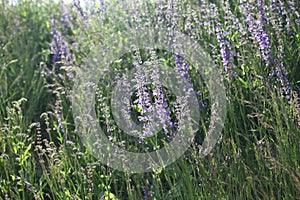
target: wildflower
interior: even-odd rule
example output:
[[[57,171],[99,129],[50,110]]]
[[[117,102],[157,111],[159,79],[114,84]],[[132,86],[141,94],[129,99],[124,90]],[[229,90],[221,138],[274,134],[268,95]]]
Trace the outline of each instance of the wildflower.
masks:
[[[225,71],[228,72],[229,65],[230,61],[231,53],[230,49],[230,44],[226,39],[226,34],[223,34],[221,30],[219,25],[217,25],[216,28],[216,32],[217,38],[221,51],[220,50],[221,54],[222,60]]]
[[[153,193],[154,192],[150,191],[149,187],[141,186],[142,191],[143,195],[143,199],[146,200],[152,200],[153,198]]]
[[[289,81],[287,77],[287,73],[285,69],[285,67],[283,63],[284,53],[284,43],[282,38],[283,28],[283,23],[282,14],[286,12],[284,11],[284,7],[280,1],[278,2],[275,0],[270,4],[271,15],[272,13],[270,22],[274,28],[277,39],[278,44],[277,49],[279,50],[277,54],[277,57],[274,58],[273,63],[273,68],[269,75],[270,76],[277,76],[279,82],[280,82],[282,93],[282,95],[289,99],[290,91]],[[279,3],[279,5],[276,4]]]
[[[53,56],[53,60],[56,64],[57,63],[63,60],[67,61],[71,61],[71,59],[73,56],[71,53],[67,42],[61,33],[58,29],[55,19],[52,19],[51,21],[51,25],[52,29],[51,33],[53,37],[51,43],[51,53]]]
[[[73,4],[79,13],[79,14],[83,19],[87,19],[87,18],[86,14],[81,5],[80,0],[74,0],[73,3]]]
[[[177,54],[175,54],[174,59],[175,60],[177,64],[178,70],[184,79],[185,84],[186,83],[190,83],[191,80],[190,80],[188,72],[189,68],[189,65],[185,63],[181,60],[179,55]]]
[[[61,114],[62,108],[61,104],[62,102],[59,91],[57,91],[56,94],[57,99],[55,103],[55,108],[54,112],[56,117],[58,121],[58,126],[61,132],[64,133],[65,133],[65,129],[63,123],[62,125],[63,118],[62,120],[62,116]]]
[[[143,63],[139,53],[135,46],[133,46],[134,53],[134,57],[135,61],[134,62],[134,66],[136,70],[134,80],[136,84],[135,86],[137,91],[136,92],[136,96],[139,98],[134,101],[141,109],[141,115],[138,117],[140,121],[144,123],[143,126],[143,136],[148,135],[152,135],[151,130],[154,130],[150,127],[151,125],[153,120],[153,116],[150,115],[153,114],[153,107],[151,103],[149,92],[149,89],[147,88],[147,84],[145,81],[145,76],[146,70],[143,70],[143,67],[140,65]]]
[[[154,50],[152,49],[150,50],[151,54],[151,59],[153,63],[153,65],[151,74],[151,78],[153,82],[154,86],[153,94],[154,98],[154,105],[155,109],[158,113],[158,114],[160,121],[162,121],[165,134],[169,134],[169,128],[172,128],[173,126],[170,115],[171,114],[169,110],[168,109],[168,104],[165,98],[165,95],[163,91],[163,86],[161,82],[160,81],[160,73],[158,65],[159,65],[158,59],[156,54]]]
[[[255,19],[255,13],[252,11],[256,9],[255,8],[251,3],[245,2],[239,7],[246,18],[245,20],[248,26],[248,29],[250,33],[254,36],[254,38],[258,44],[259,49],[262,57],[266,66],[270,66],[271,60],[271,51],[270,40],[267,32],[264,27],[264,23],[262,22],[268,21],[268,20],[265,15],[258,17],[260,19]],[[262,7],[261,10],[263,10]]]
[[[74,27],[72,22],[73,18],[72,17],[69,9],[65,7],[67,6],[63,5],[65,4],[63,3],[60,4],[61,8],[61,12],[62,12],[61,18],[61,22],[62,26],[66,28],[66,27],[70,27],[73,30]]]

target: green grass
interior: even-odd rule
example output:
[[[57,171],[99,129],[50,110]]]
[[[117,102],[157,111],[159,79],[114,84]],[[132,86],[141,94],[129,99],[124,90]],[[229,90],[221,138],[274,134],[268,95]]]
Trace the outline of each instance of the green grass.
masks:
[[[235,52],[241,53],[234,60],[235,67],[233,71],[237,76],[229,79],[223,70],[227,96],[227,115],[221,139],[208,156],[200,158],[197,143],[193,144],[178,160],[161,170],[139,174],[130,174],[112,169],[101,163],[85,148],[75,128],[69,94],[73,83],[68,76],[69,71],[59,67],[64,66],[81,67],[85,57],[90,54],[90,47],[98,44],[111,33],[124,29],[122,21],[114,20],[115,26],[109,28],[112,13],[107,15],[100,27],[96,17],[89,20],[90,26],[86,28],[87,22],[80,18],[77,10],[68,6],[71,10],[73,30],[58,23],[58,28],[64,35],[72,53],[76,54],[76,60],[65,63],[54,63],[51,54],[51,18],[60,19],[61,15],[60,5],[50,1],[39,1],[21,0],[16,6],[11,5],[5,0],[1,0],[0,11],[0,199],[122,199],[136,200],[143,199],[145,189],[152,192],[152,199],[162,200],[179,199],[185,200],[202,199],[300,199],[300,133],[299,129],[300,103],[295,94],[300,94],[299,44],[300,40],[298,18],[295,13],[288,13],[290,20],[290,31],[284,30],[276,35],[277,28],[268,24],[273,55],[281,54],[276,47],[282,42],[284,57],[280,58],[286,67],[293,94],[288,101],[280,91],[281,86],[278,80],[270,78],[268,74],[271,69],[262,65],[262,59],[258,56],[259,51],[249,32],[245,35],[238,31],[234,31],[228,36]],[[215,35],[199,29],[197,40],[211,55],[218,66],[222,67],[219,44]],[[97,101],[99,119],[103,126],[106,120],[113,120],[108,99]],[[122,66],[128,66],[133,60],[129,53],[124,55],[122,61],[116,62],[111,66],[115,73],[124,72]],[[201,143],[201,131],[206,132],[210,110],[205,108],[201,113],[201,129],[196,137],[196,142]],[[247,30],[244,20],[235,1],[230,1],[232,12]],[[156,51],[166,65],[173,65],[172,56],[161,51]],[[133,137],[123,135],[116,128],[110,135],[125,141]],[[219,7],[221,26],[226,29],[224,14],[219,1],[214,1]],[[56,65],[55,73],[47,76],[43,74],[41,65],[49,69]],[[133,146],[126,143],[128,149],[134,151],[145,148],[136,141]],[[109,96],[112,91],[99,83],[99,88],[103,96]],[[203,100],[209,104],[209,92],[201,85],[197,85],[204,93]],[[191,69],[190,76],[197,80],[197,73]],[[58,109],[61,115],[61,122],[55,113]],[[174,102],[173,94],[169,94],[169,101]],[[181,9],[190,1],[183,1]],[[101,77],[103,81],[109,81],[109,77]],[[114,14],[120,16],[123,12],[119,11]],[[246,39],[245,44],[241,44],[242,39]],[[148,140],[148,144],[158,140]],[[74,42],[78,42],[78,48],[75,47]],[[109,110],[103,110],[107,106]]]

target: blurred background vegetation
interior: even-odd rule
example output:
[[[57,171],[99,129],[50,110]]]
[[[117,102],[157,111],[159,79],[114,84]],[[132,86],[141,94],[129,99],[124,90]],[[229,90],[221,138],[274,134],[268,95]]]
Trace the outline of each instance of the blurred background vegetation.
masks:
[[[102,31],[109,27],[96,27],[93,20],[99,16],[91,8],[101,7],[101,1],[91,1],[90,11],[77,1],[66,3],[42,0],[21,0],[13,4],[6,0],[1,0],[0,11],[0,199],[170,199],[300,199],[300,132],[300,108],[298,95],[300,91],[299,34],[299,2],[294,1],[294,10],[277,14],[268,11],[267,16],[282,16],[282,30],[270,22],[264,26],[269,34],[270,41],[274,55],[280,54],[279,46],[283,44],[283,54],[280,60],[285,67],[290,89],[288,94],[283,94],[282,84],[268,73],[274,69],[263,66],[256,43],[251,41],[256,38],[248,30],[245,36],[242,31],[232,31],[225,38],[230,39],[232,50],[235,54],[230,61],[236,66],[233,70],[234,78],[228,78],[224,70],[224,81],[227,87],[228,103],[227,117],[221,140],[210,155],[199,159],[197,146],[193,145],[181,158],[171,165],[159,171],[141,174],[132,174],[116,171],[100,163],[85,149],[76,133],[72,116],[69,95],[72,85],[73,72],[69,67],[82,65],[84,59],[88,54],[91,46],[101,42]],[[246,31],[248,26],[239,8],[240,3],[236,1],[215,1],[206,2],[207,11],[218,10],[220,19],[209,16],[209,20],[220,23],[222,31],[232,24],[226,24],[229,15],[226,11],[224,2],[228,2],[230,9]],[[208,25],[207,31],[202,27],[198,27],[197,41],[210,53],[218,65],[222,66],[221,48],[217,36],[217,32]],[[63,57],[58,61],[54,59],[53,47],[57,36],[56,30],[62,35],[59,41],[66,40],[61,44],[68,48],[69,58]],[[183,10],[187,4],[201,6],[205,1],[186,1],[179,2]],[[286,11],[290,9],[289,2],[276,0],[276,4]],[[63,24],[67,11],[71,24]],[[109,21],[111,16],[118,13],[102,14]],[[259,15],[259,10],[253,10],[254,15]],[[262,1],[269,6],[272,1]],[[192,23],[197,27],[194,17]],[[118,28],[123,25],[113,24]],[[206,14],[199,11],[200,16]],[[104,101],[105,106],[110,103]]]

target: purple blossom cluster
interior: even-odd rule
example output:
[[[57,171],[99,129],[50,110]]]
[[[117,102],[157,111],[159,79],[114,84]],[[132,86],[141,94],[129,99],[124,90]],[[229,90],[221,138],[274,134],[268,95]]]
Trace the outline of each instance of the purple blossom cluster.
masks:
[[[57,100],[56,99],[54,112],[56,117],[58,121],[58,127],[61,132],[61,133],[65,134],[65,128],[63,124],[62,123],[63,121],[61,113],[62,111],[62,102],[61,98],[60,93],[59,91],[55,91]]]
[[[158,58],[154,50],[152,49],[150,50],[151,54],[151,60],[153,63],[151,78],[153,82],[154,86],[153,94],[154,98],[154,104],[155,110],[157,110],[159,117],[159,118],[163,123],[163,129],[165,133],[165,134],[169,134],[169,128],[173,128],[173,123],[171,120],[170,114],[171,114],[170,110],[168,108],[168,104],[165,98],[165,96],[163,90],[163,86],[160,80],[160,73],[158,65],[159,65]]]
[[[231,46],[229,42],[227,41],[226,37],[226,33],[223,33],[219,25],[217,25],[216,28],[216,34],[218,42],[220,47],[220,51],[224,68],[227,74],[228,74],[229,67],[231,55]]]
[[[258,44],[260,52],[264,61],[265,66],[270,66],[271,58],[271,48],[269,36],[267,32],[263,27],[264,23],[264,22],[268,20],[265,15],[261,16],[258,16],[258,19],[257,19],[253,10],[255,10],[255,6],[253,4],[246,2],[245,2],[239,7],[246,18],[245,20],[248,26],[249,33],[253,35],[255,39]]]
[[[112,132],[116,129],[115,128],[113,121],[111,120],[110,109],[108,105],[107,104],[107,100],[102,93],[102,91],[95,85],[97,84],[91,84],[91,87],[95,90],[98,106],[103,118],[104,118],[104,122],[106,126],[106,132]]]
[[[178,70],[183,78],[185,83],[190,84],[191,79],[190,78],[188,73],[189,69],[189,65],[186,63],[185,63],[181,60],[179,55],[177,54],[175,54],[174,57],[174,59],[177,65],[178,69]],[[193,87],[193,85],[190,85],[190,87]]]
[[[81,5],[80,0],[74,0],[73,3],[74,6],[77,10],[79,14],[79,16],[83,18],[83,19],[87,19],[87,15],[85,11],[83,9]]]
[[[283,45],[278,46],[282,55],[277,56],[273,51],[271,44],[271,36],[278,34],[270,31],[270,23],[282,28],[281,19],[274,22],[270,13],[276,12],[278,16],[283,15],[287,25],[289,20],[284,3],[280,0],[274,0],[270,1],[262,0],[242,0],[238,8],[245,20],[241,20],[234,15],[232,10],[233,8],[229,0],[222,0],[222,6],[223,11],[215,4],[205,0],[201,4],[200,14],[194,11],[189,6],[186,15],[181,15],[181,9],[179,1],[158,2],[158,7],[155,11],[155,16],[157,21],[153,22],[149,11],[138,9],[143,3],[124,5],[124,10],[128,6],[133,8],[128,13],[129,17],[125,17],[121,15],[113,16],[112,22],[118,24],[122,19],[126,28],[134,28],[138,29],[142,24],[147,26],[154,23],[156,28],[160,25],[167,26],[173,49],[179,48],[180,44],[173,30],[179,28],[182,19],[184,19],[184,31],[189,34],[192,38],[204,43],[205,48],[213,51],[209,52],[214,55],[218,60],[222,60],[223,67],[228,77],[232,77],[234,63],[243,64],[244,60],[241,46],[247,43],[252,46],[262,59],[263,66],[270,70],[274,67],[274,74],[279,77],[283,92],[288,96],[290,90],[283,59]],[[171,113],[160,77],[159,65],[157,56],[153,48],[151,51],[151,84],[146,81],[146,72],[143,65],[146,64],[142,60],[138,49],[134,48],[134,64],[135,72],[134,76],[135,88],[137,98],[133,102],[140,112],[138,118],[143,125],[143,135],[148,136],[152,135],[153,126],[159,125],[152,123],[157,116],[163,124],[163,129],[166,134],[170,134],[172,128],[180,127],[180,122],[172,122],[171,117],[175,113]],[[182,60],[179,54],[175,53],[174,58],[177,69],[183,81],[186,85],[185,89],[194,88],[189,75],[190,66]],[[81,6],[79,0],[75,0],[74,4],[80,16],[85,17],[86,15]],[[131,105],[127,105],[128,107],[123,112],[127,114],[126,121],[131,121],[128,110]],[[294,9],[294,2],[290,2],[290,10]],[[128,85],[128,80],[124,79],[123,86]],[[124,91],[129,92],[130,88],[124,88]],[[184,107],[184,102],[183,100],[179,103]],[[219,43],[209,43],[217,41]],[[201,92],[196,92],[200,96]],[[278,36],[280,39],[280,30]],[[155,117],[153,113],[158,114]]]
[[[70,60],[74,57],[73,56],[70,51],[70,49],[68,43],[65,39],[61,32],[59,30],[56,24],[56,20],[52,18],[51,23],[52,30],[51,32],[53,39],[52,37],[51,46],[51,54],[53,55],[53,59],[54,63],[57,63],[63,61],[72,61]]]
[[[141,186],[142,191],[143,195],[143,199],[146,200],[153,200],[154,199],[153,194],[153,192],[148,188],[150,187],[145,186]]]
[[[144,70],[142,65],[143,63],[138,49],[134,46],[132,46],[132,47],[134,51],[134,57],[135,61],[134,62],[134,66],[136,70],[134,80],[136,84],[135,83],[136,91],[136,95],[138,98],[133,102],[142,108],[141,109],[141,115],[137,117],[140,121],[144,123],[143,126],[144,130],[143,131],[143,135],[152,135],[151,130],[151,125],[154,118],[153,114],[154,108],[152,105],[150,97],[150,92],[145,81],[146,77],[145,76],[146,71]]]
[[[74,27],[73,22],[72,23],[73,18],[71,14],[69,9],[62,3],[59,5],[61,6],[61,10],[62,14],[61,15],[61,19],[60,21],[62,25],[64,28],[68,28],[68,27],[72,29],[73,31]]]
[[[277,47],[278,52],[277,53],[277,57],[274,58],[273,64],[274,69],[272,69],[269,75],[272,76],[277,76],[278,79],[280,83],[282,92],[282,95],[289,99],[290,97],[290,86],[289,81],[287,77],[287,73],[283,62],[284,56],[284,42],[282,38],[283,31],[284,27],[284,23],[283,16],[286,15],[285,6],[284,8],[283,2],[275,0],[273,0],[271,4],[270,5],[271,17],[270,22],[272,25],[273,29],[274,29],[278,44]]]
[[[257,43],[265,65],[269,68],[270,71],[269,76],[277,76],[281,86],[283,96],[289,99],[290,88],[286,70],[283,61],[283,46],[284,46],[282,38],[283,26],[283,20],[282,16],[285,16],[286,19],[288,19],[284,3],[280,0],[272,0],[268,8],[264,0],[259,0],[255,5],[254,2],[245,2],[245,1],[241,4],[240,9],[246,17],[245,21],[247,23],[250,34],[254,36],[254,38]],[[277,48],[279,52],[276,57],[271,47],[271,43],[269,35],[265,27],[270,23],[271,23],[277,38],[278,46]],[[271,16],[267,17],[266,12],[269,8]],[[258,12],[256,13],[252,11],[256,9],[256,5],[258,8]]]
[[[274,62],[275,66],[275,72],[278,79],[280,83],[281,87],[281,94],[287,98],[288,100],[290,97],[290,93],[291,89],[288,78],[287,77],[287,73],[285,69],[285,67],[283,62],[282,60],[280,61],[276,61]]]
[[[212,34],[213,34],[214,30],[214,19],[218,18],[217,17],[217,9],[215,5],[215,4],[210,3],[207,1],[203,1],[200,8],[201,16],[200,14],[201,19],[200,19],[202,23],[205,30],[209,35]]]
[[[58,13],[58,16],[60,16],[60,21],[56,15],[53,16],[50,23],[51,25],[51,33],[52,37],[50,47],[52,59],[54,63],[52,70],[47,69],[42,66],[42,70],[44,74],[48,77],[57,73],[57,70],[61,70],[65,71],[68,79],[72,80],[74,75],[74,71],[72,66],[75,61],[75,55],[71,49],[76,49],[77,43],[73,42],[72,47],[67,40],[66,35],[68,35],[68,31],[74,29],[74,26],[72,22],[73,19],[70,10],[64,3],[60,3],[61,13]]]
[[[265,0],[257,0],[258,14],[259,18],[260,17],[262,24],[264,24],[264,25],[269,23],[269,20],[266,14],[267,13],[266,10],[267,12],[267,7],[265,3]]]
[[[189,64],[185,63],[180,57],[178,54],[175,54],[174,57],[175,63],[176,61],[178,71],[183,79],[185,85],[187,90],[192,89],[194,89],[194,85],[191,81],[191,78],[190,78],[188,73],[190,69],[188,68],[190,68]],[[201,109],[205,108],[205,104],[202,103],[204,102],[199,102],[199,109]],[[201,91],[197,91],[196,94],[197,96],[201,96]]]
[[[69,10],[62,2],[60,5],[61,7],[60,20],[55,19],[58,17],[53,16],[50,23],[51,25],[51,33],[52,37],[50,45],[50,50],[53,62],[52,69],[49,69],[43,64],[40,65],[42,72],[47,78],[52,79],[56,79],[57,75],[62,81],[68,80],[62,75],[61,70],[65,70],[67,73],[67,77],[71,79],[72,77],[72,69],[71,64],[75,59],[74,55],[71,51],[69,44],[64,35],[67,28],[73,29],[74,27],[72,22],[72,18]],[[54,108],[54,114],[57,119],[58,128],[61,133],[65,134],[66,130],[63,124],[63,108],[62,104],[63,98],[62,96],[65,92],[65,88],[57,86],[60,84],[48,84],[47,87],[52,90],[56,97]]]
[[[238,18],[237,19],[233,13],[232,14],[231,6],[229,0],[222,0],[222,7],[224,14],[224,18],[225,32],[231,35],[232,34],[237,31],[243,34],[244,34],[244,28],[241,24]],[[221,27],[221,25],[220,24],[217,25]],[[219,16],[218,19],[220,18]],[[219,21],[217,22],[219,23]]]

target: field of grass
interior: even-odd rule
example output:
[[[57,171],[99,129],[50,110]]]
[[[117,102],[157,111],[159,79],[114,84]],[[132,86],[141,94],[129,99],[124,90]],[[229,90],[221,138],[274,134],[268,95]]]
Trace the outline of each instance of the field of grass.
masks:
[[[226,199],[300,199],[300,22],[300,5],[298,0],[146,0],[111,1],[105,0],[91,0],[83,7],[78,0],[68,3],[49,0],[20,0],[12,4],[10,0],[0,0],[0,199],[8,200],[53,199],[171,200]],[[163,167],[137,174],[138,169],[122,170],[128,160],[119,164],[118,169],[109,163],[105,155],[95,155],[95,146],[86,145],[90,122],[84,122],[81,129],[76,122],[75,111],[83,116],[86,109],[74,104],[74,97],[81,101],[92,101],[97,123],[101,128],[109,142],[119,149],[137,153],[149,153],[170,145],[183,128],[188,128],[185,134],[195,133],[194,140],[179,158]],[[151,46],[141,49],[124,36],[131,34],[131,30],[141,30],[151,27],[158,32],[162,26],[167,36],[165,42],[171,46],[161,49]],[[220,112],[215,106],[224,108],[224,118],[217,142],[207,156],[201,156],[203,152],[201,146],[210,134],[211,124],[221,124],[214,116]],[[184,89],[196,93],[197,106],[191,107],[188,99],[194,95],[188,92],[185,99],[178,96],[182,88],[173,85],[169,87],[164,84],[168,73],[159,73],[159,69],[176,73],[174,77]],[[122,114],[126,109],[129,114],[129,118],[143,130],[138,138],[127,133],[116,120],[126,118]],[[212,63],[198,63],[188,59],[190,53],[197,53],[197,45],[211,57]],[[129,94],[127,107],[120,109],[113,106],[115,87],[121,89],[117,94]],[[177,53],[183,43],[179,38],[176,30],[194,42],[186,49],[185,56]],[[209,70],[203,72],[209,77],[217,77],[216,72],[220,74],[219,78],[208,79],[196,70],[206,64]],[[154,136],[148,129],[158,123],[153,120],[159,118],[161,128]],[[80,81],[93,89],[94,94],[85,98],[89,91],[77,85]],[[196,127],[189,124],[195,124],[190,113],[197,110],[197,120]],[[82,71],[92,80],[87,82],[79,76]],[[133,85],[128,85],[128,72],[132,72]],[[125,121],[125,129],[131,130],[130,122]],[[118,56],[113,58],[107,53],[111,50]],[[125,52],[121,49],[124,44],[128,45]],[[150,82],[144,77],[150,72]],[[225,89],[224,93],[219,91],[222,84]],[[148,161],[136,160],[137,164]],[[158,113],[153,115],[155,108]]]

